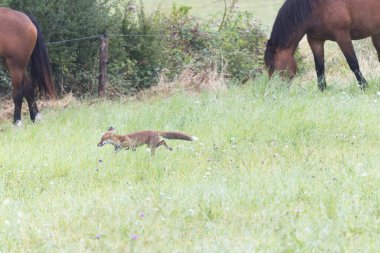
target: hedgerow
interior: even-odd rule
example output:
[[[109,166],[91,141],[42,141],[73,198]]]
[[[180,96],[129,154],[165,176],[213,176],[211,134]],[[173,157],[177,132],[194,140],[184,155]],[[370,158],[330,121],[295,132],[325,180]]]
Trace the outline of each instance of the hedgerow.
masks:
[[[164,73],[168,81],[173,81],[185,70],[191,69],[195,72],[199,72],[205,69],[212,69],[223,74],[225,78],[235,83],[242,83],[263,70],[263,52],[266,35],[263,31],[259,22],[248,12],[241,12],[234,8],[234,4],[223,13],[209,20],[204,20],[191,14],[191,7],[173,5],[170,11],[157,10],[147,14],[141,1],[130,1],[123,7],[115,7],[114,1],[105,0],[53,1],[46,4],[36,0],[14,0],[9,3],[10,7],[33,14],[41,24],[45,39],[48,45],[57,87],[62,92],[73,92],[78,95],[95,94],[97,89],[99,40],[97,35],[107,34],[109,38],[109,60],[108,64],[109,78],[109,89],[118,93],[132,94],[157,84],[161,75]],[[2,82],[2,86],[10,84]]]

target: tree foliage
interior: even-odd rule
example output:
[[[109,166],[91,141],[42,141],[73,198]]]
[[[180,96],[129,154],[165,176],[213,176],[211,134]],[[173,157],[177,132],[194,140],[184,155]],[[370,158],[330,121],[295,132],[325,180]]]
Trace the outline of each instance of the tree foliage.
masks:
[[[109,73],[110,85],[123,93],[132,93],[151,86],[157,83],[159,74],[164,70],[169,79],[174,79],[186,68],[200,69],[215,65],[219,71],[227,71],[227,76],[231,79],[239,82],[253,75],[262,68],[262,54],[265,36],[250,14],[239,12],[231,8],[222,20],[215,19],[204,21],[192,16],[190,7],[174,5],[169,13],[158,10],[147,16],[141,1],[129,1],[123,5],[118,0],[8,0],[5,4],[12,8],[26,12],[36,17],[40,24],[47,42],[57,86],[63,92],[73,91],[78,94],[94,94],[97,88],[99,35],[108,34],[110,38],[109,59]]]

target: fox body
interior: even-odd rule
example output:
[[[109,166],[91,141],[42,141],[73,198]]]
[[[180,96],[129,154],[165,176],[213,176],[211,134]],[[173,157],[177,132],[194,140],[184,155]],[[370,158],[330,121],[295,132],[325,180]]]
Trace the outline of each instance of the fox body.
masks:
[[[189,141],[193,141],[197,139],[196,137],[177,132],[173,132],[153,131],[150,130],[135,132],[125,135],[121,135],[115,134],[115,129],[111,127],[103,135],[97,146],[101,147],[106,144],[112,144],[115,148],[115,152],[117,152],[124,148],[125,149],[131,149],[135,151],[137,147],[145,144],[150,147],[152,156],[154,155],[155,149],[162,145],[164,145],[167,149],[172,150],[172,148],[168,146],[166,142],[159,137],[162,137],[168,139],[179,139]]]

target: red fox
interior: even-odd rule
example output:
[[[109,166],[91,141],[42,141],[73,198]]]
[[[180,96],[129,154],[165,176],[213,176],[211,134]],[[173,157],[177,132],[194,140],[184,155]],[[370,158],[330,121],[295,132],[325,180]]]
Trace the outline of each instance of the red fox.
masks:
[[[172,150],[172,148],[168,146],[164,140],[160,140],[160,136],[167,139],[179,139],[189,141],[194,141],[198,139],[194,136],[189,136],[185,134],[177,132],[149,131],[149,130],[136,132],[125,135],[119,135],[114,133],[115,129],[111,127],[103,135],[100,141],[97,146],[101,147],[106,144],[111,144],[115,146],[115,152],[117,152],[124,148],[128,150],[131,149],[135,151],[138,146],[145,144],[150,147],[151,151],[151,155],[154,155],[155,149],[162,145],[164,145],[167,149]]]

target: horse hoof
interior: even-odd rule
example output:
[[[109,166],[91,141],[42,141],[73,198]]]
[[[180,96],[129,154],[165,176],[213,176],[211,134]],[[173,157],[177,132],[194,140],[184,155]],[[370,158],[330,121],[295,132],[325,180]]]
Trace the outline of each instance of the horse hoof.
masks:
[[[35,122],[41,121],[42,120],[42,116],[41,113],[37,113],[39,114],[36,114],[35,118]]]
[[[17,127],[22,127],[22,125],[23,125],[21,120],[18,120],[14,122],[14,125]]]
[[[318,89],[322,92],[324,92],[326,90],[327,86],[326,84],[318,84]]]
[[[368,83],[361,83],[363,84],[359,84],[359,86],[360,90],[365,91],[368,87]]]

